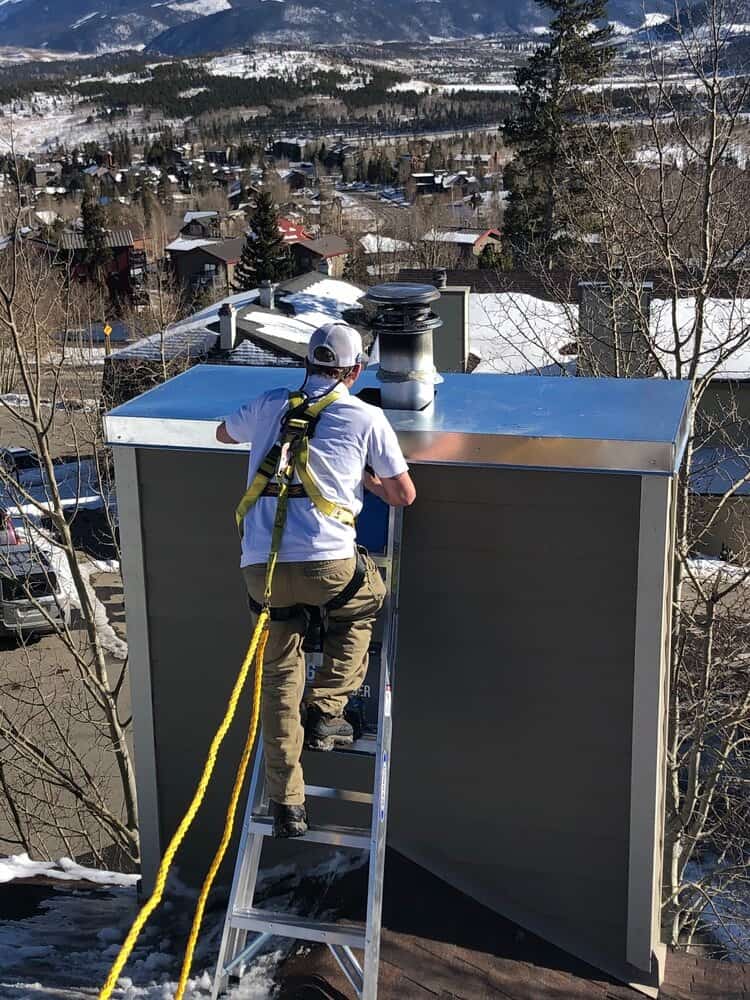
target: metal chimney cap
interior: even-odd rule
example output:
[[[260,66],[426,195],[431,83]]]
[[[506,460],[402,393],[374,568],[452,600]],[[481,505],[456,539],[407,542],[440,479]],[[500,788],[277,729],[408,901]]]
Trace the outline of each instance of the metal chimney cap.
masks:
[[[427,304],[440,298],[440,293],[433,285],[407,282],[392,282],[370,287],[365,297],[368,301],[389,305],[418,305]]]

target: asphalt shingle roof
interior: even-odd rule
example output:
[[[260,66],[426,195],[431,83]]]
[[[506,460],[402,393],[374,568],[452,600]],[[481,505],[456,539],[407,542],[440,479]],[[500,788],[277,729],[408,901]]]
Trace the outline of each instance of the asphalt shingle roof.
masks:
[[[132,246],[134,242],[132,230],[114,230],[105,232],[104,237],[104,246],[112,249]],[[86,249],[86,244],[83,233],[71,232],[64,232],[60,234],[59,243],[59,248],[65,250]]]

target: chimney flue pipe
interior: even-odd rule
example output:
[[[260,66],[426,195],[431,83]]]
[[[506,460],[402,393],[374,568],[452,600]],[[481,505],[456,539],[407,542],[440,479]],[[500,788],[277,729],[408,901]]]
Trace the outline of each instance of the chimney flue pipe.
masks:
[[[263,308],[273,309],[275,305],[275,287],[268,279],[261,281],[259,288],[259,303]]]
[[[432,310],[431,304],[441,296],[432,285],[395,282],[370,287],[365,298],[377,308],[372,326],[378,338],[380,365],[377,377],[381,383],[381,401],[385,409],[422,410],[434,400],[435,382],[439,380],[434,364],[433,351],[433,331],[442,325],[442,321]]]

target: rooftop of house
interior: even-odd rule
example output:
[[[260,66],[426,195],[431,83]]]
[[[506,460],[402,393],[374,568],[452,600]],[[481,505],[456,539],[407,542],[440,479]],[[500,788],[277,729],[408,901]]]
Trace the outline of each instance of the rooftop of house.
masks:
[[[217,363],[245,365],[292,366],[299,365],[306,352],[307,344],[313,331],[323,323],[342,318],[356,308],[363,293],[361,289],[347,282],[325,277],[315,271],[282,282],[276,287],[274,308],[267,308],[259,305],[259,291],[255,289],[231,295],[168,327],[166,331],[133,343],[111,355],[116,364],[136,360],[158,359],[165,355],[169,361],[184,358]],[[232,304],[237,311],[238,345],[230,352],[218,352],[219,310],[226,303]]]
[[[183,220],[183,225],[187,225],[193,221],[200,221],[218,218],[220,212],[213,210],[215,211],[189,211],[185,213]]]
[[[423,237],[423,241],[429,242],[452,243],[473,245],[481,238],[485,236],[491,236],[497,239],[501,239],[501,235],[499,231],[495,229],[431,229],[426,232]]]
[[[225,262],[231,262],[239,260],[245,240],[244,236],[240,237],[234,237],[204,245],[203,250],[207,254]]]
[[[469,309],[470,350],[479,360],[476,372],[505,374],[575,375],[577,367],[578,317],[579,313],[577,280],[568,271],[549,272],[546,282],[535,276],[520,272],[503,273],[492,270],[446,270],[448,285],[467,286],[471,289]],[[699,375],[710,371],[716,381],[750,381],[750,339],[746,333],[750,324],[750,298],[711,298],[706,301],[705,330],[700,353]],[[688,296],[677,299],[674,314],[671,301],[656,282],[650,313],[650,331],[656,348],[655,355],[665,374],[675,376],[673,319],[680,337],[683,358],[689,358],[696,299]],[[433,270],[401,268],[398,280],[434,283]]]
[[[393,253],[410,250],[410,243],[380,234],[373,233],[367,233],[359,239],[359,243],[363,251],[368,254],[383,253]]]
[[[378,997],[382,1000],[434,1000],[437,996],[463,1000],[640,1000],[641,994],[488,909],[390,848],[386,859]],[[750,995],[748,964],[721,962],[682,952],[672,952],[667,955],[665,980],[659,992],[659,1000],[746,1000]],[[279,1000],[291,1000],[306,995],[339,1000],[349,996],[349,985],[326,946],[297,948],[281,968]],[[342,917],[359,918],[361,901],[366,891],[366,868],[360,868],[333,882],[325,900],[327,908],[335,909]]]
[[[325,235],[315,239],[303,239],[298,243],[309,251],[326,259],[348,253],[350,248],[348,242],[341,237],[334,235]]]
[[[128,229],[104,231],[104,246],[111,249],[118,249],[133,246],[134,242],[133,232]],[[84,234],[80,232],[64,231],[59,235],[58,242],[60,249],[67,250],[85,249],[87,245]]]
[[[188,252],[203,247],[209,246],[217,242],[211,239],[199,238],[182,238],[178,237],[165,247],[166,251],[179,253]]]
[[[284,239],[284,242],[289,244],[311,239],[311,234],[306,231],[302,226],[285,217],[278,217],[279,230]]]

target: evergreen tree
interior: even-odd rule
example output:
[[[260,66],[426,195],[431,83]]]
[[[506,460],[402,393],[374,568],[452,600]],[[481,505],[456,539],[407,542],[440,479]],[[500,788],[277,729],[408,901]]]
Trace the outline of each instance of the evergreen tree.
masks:
[[[517,149],[515,158],[505,171],[505,187],[511,193],[505,207],[504,228],[510,249],[517,260],[531,251],[548,260],[553,254],[558,231],[564,226],[564,220],[556,217],[555,205],[557,192],[572,179],[568,168],[570,145],[574,140],[573,114],[581,88],[603,75],[612,58],[612,50],[607,44],[612,28],[592,28],[592,24],[602,21],[606,14],[606,0],[536,0],[540,5],[551,9],[554,15],[549,28],[549,41],[537,49],[527,65],[516,70],[515,81],[519,90],[520,108],[516,116],[506,121],[505,140]]]
[[[234,281],[234,290],[238,292],[256,288],[264,280],[275,282],[288,276],[290,268],[288,251],[279,230],[277,213],[270,193],[263,192],[257,196],[256,207],[251,217],[250,228],[244,244],[240,260],[236,267]]]
[[[477,259],[477,265],[479,269],[494,270],[502,270],[507,269],[508,261],[504,260],[504,256],[497,246],[488,242],[482,249]]]
[[[82,201],[81,213],[83,232],[83,237],[86,247],[84,258],[87,265],[92,272],[103,266],[105,262],[106,248],[105,218],[103,209],[94,195],[90,181],[85,188]]]
[[[162,171],[159,177],[157,185],[157,198],[168,214],[171,213],[173,206],[173,199],[171,189],[171,185],[167,175],[166,171]]]

